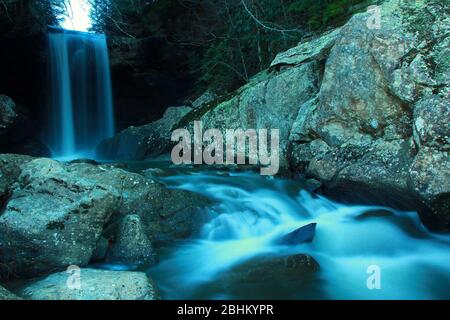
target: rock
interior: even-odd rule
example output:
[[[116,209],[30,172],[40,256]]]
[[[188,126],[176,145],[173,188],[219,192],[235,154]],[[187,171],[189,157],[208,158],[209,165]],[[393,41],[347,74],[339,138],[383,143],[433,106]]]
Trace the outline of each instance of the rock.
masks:
[[[320,37],[307,41],[299,43],[299,45],[284,52],[278,54],[269,67],[273,67],[287,65],[296,65],[304,62],[308,60],[317,59],[319,60],[326,57],[328,54],[328,52],[334,44],[340,32],[340,28],[321,34]]]
[[[321,267],[318,264],[312,257],[301,254],[287,256],[257,256],[232,268],[231,270],[224,272],[217,283],[205,286],[202,290],[208,290],[216,292],[220,294],[229,294],[238,299],[276,299],[280,297],[293,298],[307,298],[302,296],[302,289],[310,293],[317,289],[318,280],[317,273]]]
[[[287,167],[287,146],[290,129],[298,112],[298,106],[312,97],[317,90],[319,62],[312,61],[293,68],[278,71],[256,78],[247,85],[237,91],[230,99],[211,107],[203,113],[192,114],[191,121],[187,128],[191,129],[194,119],[202,122],[203,130],[217,128],[223,132],[227,129],[268,129],[280,129],[280,165],[282,169]]]
[[[0,94],[0,144],[5,143],[4,139],[5,139],[7,134],[11,129],[14,125],[16,120],[18,117],[15,104],[12,99],[6,96]]]
[[[138,215],[126,215],[119,223],[114,231],[114,239],[111,247],[106,256],[106,262],[108,263],[138,266],[144,265],[149,266],[155,264],[155,253],[152,245],[145,231],[145,227]]]
[[[110,223],[118,223],[126,214],[135,214],[140,216],[145,227],[146,232],[153,244],[158,245],[167,244],[177,239],[189,237],[199,230],[205,218],[205,212],[201,209],[211,203],[207,199],[201,196],[187,191],[167,189],[164,185],[154,180],[150,177],[145,177],[139,174],[126,171],[121,169],[108,167],[102,165],[97,168],[90,165],[78,164],[77,169],[80,175],[92,174],[95,173],[95,179],[97,183],[109,185],[118,191],[121,195],[121,200]]]
[[[4,210],[0,217],[0,276],[10,276],[29,277],[47,273],[53,270],[59,270],[71,265],[78,265],[83,266],[88,264],[104,225],[117,207],[119,200],[119,194],[108,185],[98,184],[88,176],[81,176],[71,168],[49,159],[36,159],[22,165],[22,171],[18,179],[18,184],[11,193]]]
[[[181,107],[171,107],[167,109],[162,119],[156,121],[146,125],[138,127],[130,127],[120,132],[113,137],[105,140],[100,143],[97,149],[97,156],[102,159],[109,160],[141,160],[157,156],[169,152],[172,145],[171,138],[172,130],[176,129],[174,125],[193,108],[182,105]]]
[[[212,102],[219,97],[212,91],[208,89],[207,91],[206,91],[192,103],[192,107],[194,108],[198,108],[203,106],[204,105]]]
[[[0,287],[0,301],[5,300],[20,300],[22,299],[13,293],[7,290],[1,286]]]
[[[437,0],[408,2],[397,0],[388,0],[381,4],[381,28],[368,28],[367,23],[370,13],[357,14],[335,33],[336,38],[332,41],[327,34],[317,39],[317,47],[308,49],[312,42],[307,43],[280,55],[273,66],[294,64],[304,59],[303,52],[320,52],[323,44],[330,43],[318,94],[307,101],[300,104],[297,117],[292,126],[289,138],[290,168],[295,172],[306,172],[306,176],[321,181],[326,194],[349,194],[348,190],[358,193],[367,192],[366,198],[372,197],[378,201],[385,197],[391,206],[407,202],[411,203],[410,209],[418,210],[427,226],[435,230],[449,230],[447,214],[449,203],[444,181],[448,176],[449,125],[448,120],[450,109],[448,101],[449,83],[449,71],[445,66],[450,65],[448,26],[449,19],[444,4]]]
[[[105,165],[93,165],[85,163],[62,163],[48,159],[34,159],[30,157],[13,155],[0,155],[0,198],[2,211],[0,211],[0,276],[5,278],[14,277],[24,278],[42,275],[74,265],[84,266],[91,261],[104,261],[110,246],[109,240],[119,239],[115,257],[120,259],[120,252],[127,246],[131,246],[126,241],[138,241],[134,248],[129,249],[130,259],[134,256],[139,259],[139,252],[144,253],[148,263],[150,254],[145,249],[144,239],[148,238],[150,246],[170,243],[175,240],[190,236],[199,229],[206,214],[202,209],[209,201],[202,197],[186,191],[176,190],[169,190],[162,184],[136,173]],[[110,227],[122,221],[127,215],[128,223],[112,232],[107,232]],[[141,223],[137,228],[128,228],[135,219],[140,219]],[[136,230],[140,236],[134,238]]]
[[[321,182],[315,179],[307,179],[305,182],[305,187],[308,191],[312,192],[316,191],[321,188],[322,184]]]
[[[297,245],[303,243],[311,243],[314,237],[317,223],[312,223],[307,225],[306,225],[299,228],[284,236],[276,241],[277,244],[286,245]]]
[[[77,287],[76,279],[71,283],[71,279],[74,275],[67,272],[56,273],[34,282],[23,287],[18,290],[25,298],[33,300],[155,300],[159,299],[159,294],[153,282],[145,273],[137,272],[112,271],[92,269],[79,269],[79,290]],[[72,287],[67,284],[72,284]]]
[[[425,221],[435,229],[439,229],[450,230],[450,152],[437,150],[427,147],[423,147],[416,156],[409,170],[410,185],[416,193],[417,192],[424,201],[429,204],[432,209],[425,218]]]
[[[21,106],[17,106],[11,98],[0,94],[0,153],[11,153],[27,155],[39,157],[42,156],[50,156],[51,152],[48,147],[37,138],[35,130],[37,126],[30,118],[27,114],[27,110]]]
[[[433,95],[422,98],[416,105],[414,109],[414,135],[416,143],[420,146],[426,146],[434,148],[445,151],[450,151],[450,103],[449,101],[450,95],[445,98],[434,95]]]
[[[107,254],[110,247],[110,243],[108,239],[103,236],[101,236],[97,241],[96,247],[93,253],[91,258],[91,262],[97,263],[102,262],[104,262]]]
[[[2,198],[5,202],[6,199],[12,191],[13,185],[17,180],[21,173],[21,166],[26,163],[30,162],[33,158],[28,156],[7,154],[0,154],[0,201]],[[3,208],[3,202],[0,202],[0,208]]]
[[[71,164],[82,163],[90,164],[95,165],[99,165],[100,163],[95,160],[91,159],[83,158],[81,159],[77,159],[70,161]]]
[[[249,261],[235,267],[231,273],[231,277],[239,278],[239,281],[250,283],[253,282],[265,282],[269,279],[271,280],[279,278],[284,278],[294,280],[302,277],[304,272],[312,271],[316,271],[320,269],[319,265],[312,257],[302,254],[292,255],[293,256],[281,257],[261,256],[254,258]]]

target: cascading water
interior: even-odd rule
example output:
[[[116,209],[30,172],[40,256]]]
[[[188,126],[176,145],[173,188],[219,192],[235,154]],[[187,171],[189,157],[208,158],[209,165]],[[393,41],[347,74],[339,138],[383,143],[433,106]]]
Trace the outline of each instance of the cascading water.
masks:
[[[252,174],[235,174],[225,177],[201,173],[174,176],[162,179],[169,187],[198,192],[214,200],[216,204],[211,207],[212,220],[204,226],[198,239],[185,242],[165,253],[160,264],[149,271],[158,283],[165,299],[234,299],[277,298],[343,299],[450,299],[450,237],[433,234],[427,231],[415,212],[401,212],[382,207],[368,206],[352,206],[335,203],[325,198],[311,195],[293,181],[269,179]],[[229,272],[236,266],[261,255],[287,256],[300,253],[311,255],[321,266],[310,286],[305,286],[295,282],[287,283],[289,292],[277,291],[280,284],[269,284],[267,290],[255,289],[251,292],[214,285],[226,281]],[[302,226],[313,222],[317,223],[316,233],[312,242],[294,246],[278,245],[275,240]],[[378,266],[381,271],[381,290],[369,290],[367,283],[369,266]]]
[[[114,134],[113,102],[112,95],[108,50],[106,39],[104,35],[73,31],[49,27],[48,36],[49,43],[50,73],[51,86],[48,130],[45,134],[47,142],[52,151],[54,157],[59,158],[93,157],[96,145],[102,140]]]

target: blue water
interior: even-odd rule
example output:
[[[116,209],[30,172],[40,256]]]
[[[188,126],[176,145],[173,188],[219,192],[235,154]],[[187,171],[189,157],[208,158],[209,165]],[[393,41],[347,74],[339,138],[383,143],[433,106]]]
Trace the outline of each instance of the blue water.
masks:
[[[197,192],[215,201],[209,209],[211,221],[205,225],[195,239],[186,241],[168,250],[163,256],[160,263],[149,271],[156,281],[165,299],[236,299],[269,298],[336,299],[450,299],[450,236],[430,233],[422,224],[415,212],[402,212],[383,207],[369,206],[352,206],[340,204],[302,190],[300,185],[293,181],[263,178],[255,174],[241,173],[228,176],[217,176],[206,173],[182,174],[162,179],[169,187]],[[306,287],[303,283],[268,283],[266,290],[256,286],[253,291],[236,289],[214,285],[226,281],[228,273],[236,266],[261,255],[287,256],[298,253],[309,254],[320,264],[320,269]],[[313,243],[294,246],[282,246],[274,244],[274,240],[302,226],[313,222],[318,223]],[[379,269],[379,289],[369,289],[368,282],[373,266]]]
[[[102,140],[113,135],[114,131],[113,103],[110,71],[107,42],[104,35],[64,30],[64,29],[49,28],[48,34],[50,75],[49,112],[47,128],[45,134],[45,140],[51,149],[53,157],[63,160],[84,157],[94,157],[96,145]]]

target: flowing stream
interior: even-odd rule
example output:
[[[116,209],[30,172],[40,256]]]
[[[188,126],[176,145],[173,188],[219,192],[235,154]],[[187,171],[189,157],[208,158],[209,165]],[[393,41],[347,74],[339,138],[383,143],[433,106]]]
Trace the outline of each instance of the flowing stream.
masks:
[[[54,158],[69,159],[84,157],[94,157],[94,151],[97,144],[102,140],[114,134],[113,105],[108,49],[105,35],[83,32],[71,31],[53,27],[49,27],[48,35],[51,89],[50,94],[50,104],[47,131],[45,135],[45,139],[52,152]]]
[[[433,234],[426,230],[415,212],[401,212],[383,207],[343,205],[305,191],[294,181],[265,178],[252,173],[239,173],[223,176],[204,173],[180,174],[162,179],[169,187],[197,192],[215,201],[209,209],[211,220],[203,226],[200,234],[194,239],[183,242],[165,252],[160,263],[149,271],[156,281],[165,299],[232,299],[269,298],[334,299],[450,299],[450,236]],[[257,287],[244,290],[229,288],[215,285],[227,281],[227,274],[238,265],[262,255],[288,256],[299,253],[311,255],[319,264],[321,268],[307,284],[293,281],[282,283],[269,283],[266,288]],[[277,245],[275,240],[311,222],[317,223],[316,233],[312,242],[293,246]],[[369,289],[368,282],[374,267],[378,270],[380,289]]]

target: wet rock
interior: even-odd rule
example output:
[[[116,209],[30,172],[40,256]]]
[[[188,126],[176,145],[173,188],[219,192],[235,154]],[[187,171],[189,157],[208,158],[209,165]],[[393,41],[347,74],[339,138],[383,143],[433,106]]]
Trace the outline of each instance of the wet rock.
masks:
[[[315,179],[309,179],[305,181],[306,186],[305,186],[308,191],[313,192],[321,188],[322,184],[321,182]]]
[[[318,225],[316,223],[312,223],[301,227],[282,237],[276,241],[277,244],[286,245],[297,245],[303,243],[308,243],[312,242],[315,234],[316,225]]]
[[[72,281],[70,277],[76,275],[65,272],[56,273],[27,285],[17,290],[27,299],[36,300],[155,300],[159,299],[159,295],[155,285],[151,279],[144,273],[138,272],[113,271],[90,269],[79,269],[79,288],[77,285],[77,278]],[[68,287],[68,283],[72,285]]]
[[[290,256],[258,256],[236,266],[229,271],[225,271],[218,282],[203,289],[222,294],[228,294],[239,299],[277,299],[281,296],[294,299],[303,298],[308,298],[301,295],[303,290],[310,293],[318,290],[319,280],[316,275],[320,268],[319,264],[311,257],[303,254],[297,254]]]
[[[108,231],[113,233],[112,245],[108,251],[105,259],[107,263],[119,264],[137,266],[144,265],[149,266],[154,264],[156,256],[151,242],[146,233],[145,227],[138,215],[126,215],[113,230]]]
[[[0,287],[0,301],[3,300],[21,300],[21,298],[1,286]]]
[[[82,159],[77,159],[70,161],[71,164],[82,163],[90,164],[95,165],[99,165],[100,163],[95,160],[91,159],[84,158]]]
[[[102,141],[97,148],[97,156],[102,159],[109,160],[142,160],[160,155],[169,152],[172,145],[171,139],[172,131],[174,127],[182,117],[192,110],[192,107],[182,106],[180,107],[171,107],[166,110],[162,119],[156,121],[146,125],[138,127],[130,127],[120,132],[113,137]]]
[[[320,270],[319,264],[311,257],[303,254],[292,255],[293,256],[282,257],[260,256],[253,259],[234,268],[231,273],[231,277],[235,277],[241,281],[249,283],[252,282],[265,282],[266,280],[273,279],[282,278],[294,280],[302,277],[305,272]]]

